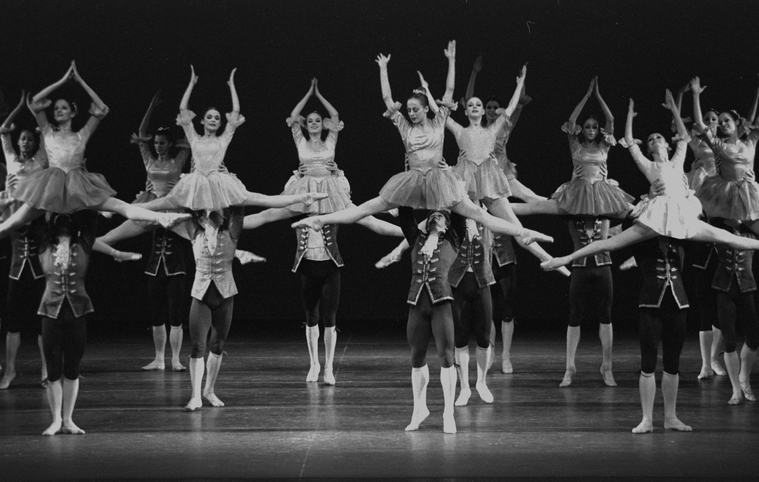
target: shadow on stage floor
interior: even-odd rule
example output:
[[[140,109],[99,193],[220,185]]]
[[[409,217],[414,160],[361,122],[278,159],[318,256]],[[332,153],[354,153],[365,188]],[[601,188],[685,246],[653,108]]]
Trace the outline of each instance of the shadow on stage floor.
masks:
[[[188,373],[139,371],[151,359],[152,343],[149,335],[92,336],[83,362],[81,388],[74,421],[88,433],[84,436],[39,436],[50,420],[44,389],[38,388],[38,368],[33,345],[25,341],[19,355],[20,375],[9,390],[0,391],[0,480],[205,479],[278,478],[295,480],[339,478],[476,480],[509,478],[599,480],[607,478],[637,480],[672,478],[712,480],[721,478],[755,480],[759,469],[759,406],[755,403],[727,406],[731,391],[727,376],[697,382],[700,360],[697,335],[690,334],[682,356],[678,416],[695,430],[691,433],[664,431],[661,392],[656,395],[654,434],[634,435],[629,432],[641,420],[638,386],[639,349],[633,334],[618,329],[614,347],[614,373],[619,387],[605,387],[598,372],[602,356],[596,330],[586,329],[578,351],[578,373],[571,388],[558,388],[564,369],[565,340],[562,331],[517,330],[513,350],[514,375],[500,374],[500,340],[489,384],[496,402],[485,405],[474,390],[468,406],[456,408],[457,435],[445,435],[442,430],[442,392],[439,380],[439,364],[430,346],[429,417],[418,432],[403,432],[412,411],[409,352],[402,330],[344,329],[338,338],[335,363],[337,384],[305,383],[309,357],[300,329],[235,329],[228,344],[216,389],[226,408],[205,407],[191,414],[181,411],[191,392]],[[189,355],[189,343],[184,343],[183,358]],[[475,380],[473,355],[470,379]]]

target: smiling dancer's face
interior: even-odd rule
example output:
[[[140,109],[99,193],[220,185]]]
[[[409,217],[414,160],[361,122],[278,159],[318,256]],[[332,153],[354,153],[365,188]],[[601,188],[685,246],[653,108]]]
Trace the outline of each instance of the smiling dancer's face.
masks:
[[[592,118],[587,119],[583,125],[583,134],[586,140],[590,142],[594,141],[598,135],[599,131],[599,128],[597,120]]]
[[[482,102],[479,98],[475,97],[471,97],[467,102],[466,109],[466,115],[471,118],[480,118],[484,115],[484,110]]]
[[[218,131],[221,123],[221,118],[220,114],[217,110],[213,109],[209,109],[205,114],[201,122],[204,126],[207,131],[212,133]]]
[[[735,121],[732,116],[728,113],[723,113],[719,115],[719,129],[723,134],[728,136],[734,134],[736,131],[736,126]]]
[[[322,116],[315,112],[308,115],[306,119],[306,125],[308,133],[321,133],[323,127],[323,123]]]
[[[498,117],[497,111],[500,107],[499,103],[495,100],[491,100],[487,102],[485,108],[485,112],[488,122],[493,122]]]

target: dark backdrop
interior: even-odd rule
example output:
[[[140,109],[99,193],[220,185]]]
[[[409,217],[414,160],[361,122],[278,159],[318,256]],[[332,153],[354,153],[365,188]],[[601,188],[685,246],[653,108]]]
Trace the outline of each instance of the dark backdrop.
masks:
[[[535,99],[524,112],[509,144],[509,155],[519,166],[520,180],[545,196],[570,178],[572,168],[566,138],[559,129],[583,95],[591,78],[598,74],[602,93],[616,117],[617,136],[621,136],[629,96],[637,100],[636,137],[670,129],[670,118],[661,106],[665,88],[677,89],[697,74],[708,87],[703,104],[747,111],[757,85],[759,44],[755,38],[758,4],[752,1],[474,1],[455,0],[443,1],[206,1],[184,0],[144,1],[2,1],[0,13],[0,86],[11,104],[23,88],[37,91],[60,77],[74,58],[84,78],[112,109],[89,144],[87,154],[89,169],[103,173],[124,200],[130,201],[144,186],[144,173],[137,149],[129,143],[155,90],[162,89],[165,102],[153,116],[153,127],[172,124],[193,63],[199,78],[190,106],[197,112],[212,104],[227,112],[231,106],[225,81],[234,66],[245,123],[237,132],[225,162],[253,192],[279,193],[298,160],[285,119],[308,88],[311,77],[318,77],[322,93],[339,111],[346,127],[340,136],[336,159],[351,182],[356,203],[375,197],[385,180],[403,169],[403,147],[395,128],[380,115],[384,111],[374,59],[379,52],[392,54],[390,77],[395,99],[402,102],[418,83],[416,70],[423,71],[437,97],[442,95],[447,64],[442,52],[450,38],[458,41],[456,97],[463,95],[475,55],[484,53],[485,65],[478,78],[477,94],[509,98],[519,66],[528,61],[527,92]],[[403,320],[408,312],[404,302],[409,278],[407,261],[378,272],[372,263],[394,246],[397,240],[379,237],[359,226],[345,226],[340,233],[340,245],[345,261],[340,318],[343,326]],[[268,264],[234,269],[241,295],[236,298],[235,317],[242,322],[263,324],[302,318],[298,281],[290,271],[296,239],[287,223],[283,222],[246,233],[239,246],[269,258]],[[120,265],[97,254],[88,283],[101,327],[146,327],[145,284],[142,262]],[[541,273],[534,259],[519,252],[518,318],[553,324],[561,332],[568,310],[568,281],[555,273]],[[624,189],[637,197],[648,185],[623,148],[615,148],[609,158],[610,176],[619,180]],[[615,273],[615,319],[628,324],[636,319],[636,275]],[[564,224],[555,217],[526,218],[526,225],[557,237],[549,252],[566,254],[571,248]],[[148,236],[122,244],[123,248],[147,251]],[[456,160],[456,142],[448,136],[445,155],[450,162]],[[86,96],[74,86],[66,88],[86,105]],[[687,95],[683,113],[691,115],[691,98]],[[600,111],[591,99],[585,113]],[[102,222],[103,232],[121,220]],[[20,123],[32,121],[27,113]]]

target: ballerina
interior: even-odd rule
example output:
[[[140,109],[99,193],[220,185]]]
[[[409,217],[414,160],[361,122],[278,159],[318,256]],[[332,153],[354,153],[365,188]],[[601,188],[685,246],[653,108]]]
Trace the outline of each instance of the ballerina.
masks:
[[[407,121],[400,112],[401,104],[394,101],[391,93],[387,69],[390,56],[379,55],[376,60],[379,66],[383,99],[388,110],[385,114],[397,127],[406,148],[406,158],[408,170],[392,177],[381,190],[379,196],[360,205],[327,215],[312,216],[294,223],[293,228],[306,227],[318,231],[326,224],[351,224],[364,217],[400,206],[433,210],[448,209],[479,222],[492,231],[520,237],[525,245],[537,241],[553,241],[550,237],[518,226],[489,214],[469,200],[460,178],[446,165],[442,155],[445,122],[450,112],[451,99],[454,89],[456,41],[451,41],[445,51],[449,66],[443,105],[438,107],[429,91],[429,87],[423,76],[419,73],[422,89],[414,93],[407,101],[407,108],[411,122]],[[426,116],[431,110],[434,116],[432,120]]]
[[[156,223],[167,227],[189,216],[181,213],[156,213],[124,202],[113,197],[115,193],[103,176],[86,171],[84,155],[86,145],[91,135],[108,112],[108,108],[81,77],[73,61],[65,75],[58,81],[44,89],[33,97],[30,105],[44,139],[46,152],[50,167],[35,173],[20,181],[13,194],[14,198],[25,203],[16,212],[0,225],[0,237],[6,236],[11,232],[21,227],[45,211],[68,214],[84,209],[112,211],[131,219]],[[56,100],[54,109],[55,127],[48,121],[45,110],[52,102],[46,97],[71,79],[80,84],[92,100],[91,115],[84,127],[78,131],[72,130],[72,122],[78,113],[76,105],[64,99]]]
[[[213,212],[233,206],[285,207],[294,203],[303,203],[310,204],[315,200],[326,198],[326,194],[314,193],[305,193],[297,195],[269,196],[247,191],[244,185],[234,174],[230,173],[224,164],[224,156],[236,129],[246,120],[240,113],[240,104],[234,81],[236,69],[232,70],[228,81],[232,102],[232,111],[226,115],[227,124],[220,134],[221,116],[217,109],[211,108],[204,112],[201,122],[203,126],[203,136],[197,133],[192,122],[195,115],[188,107],[191,94],[198,79],[191,65],[191,78],[180,103],[180,112],[177,118],[177,124],[183,127],[187,139],[192,150],[192,165],[191,172],[180,179],[167,195],[140,205],[150,210],[160,210],[184,208],[196,211],[205,211],[207,216]]]
[[[317,79],[313,78],[307,93],[293,109],[287,122],[292,132],[301,165],[285,186],[284,195],[304,194],[312,191],[324,194],[325,198],[310,205],[296,204],[283,208],[270,208],[260,213],[245,216],[244,229],[252,229],[267,223],[302,215],[312,215],[330,213],[354,206],[350,197],[350,186],[347,179],[335,163],[335,151],[339,132],[344,127],[337,110],[319,91]],[[324,382],[329,385],[335,385],[333,362],[337,338],[336,317],[340,294],[340,269],[343,265],[337,242],[337,226],[326,225],[320,234],[301,227],[296,233],[298,245],[292,270],[300,275],[301,280],[303,304],[306,316],[306,337],[311,367],[306,378],[307,382],[317,382],[320,370],[318,346],[320,317],[324,328],[325,361]],[[357,222],[381,235],[403,236],[401,228],[369,215]],[[325,119],[317,112],[312,112],[304,119],[300,114],[311,96],[316,96],[330,115]],[[327,130],[326,140],[322,140],[322,132]],[[308,138],[303,135],[306,130]]]
[[[623,144],[629,151],[641,171],[651,183],[658,179],[664,184],[666,194],[647,199],[637,206],[633,214],[636,218],[633,225],[612,238],[594,242],[567,256],[558,257],[540,264],[545,269],[554,269],[560,266],[564,266],[579,258],[593,255],[603,251],[614,251],[624,247],[659,235],[679,239],[691,239],[695,241],[721,243],[742,250],[759,250],[759,240],[744,238],[714,227],[698,219],[701,214],[701,204],[688,188],[683,168],[685,154],[689,137],[671,93],[668,89],[663,106],[672,112],[678,130],[677,147],[671,160],[668,153],[669,147],[663,136],[658,133],[651,134],[647,140],[647,146],[653,161],[644,157],[632,136],[633,118],[637,115],[634,111],[634,101],[630,100]]]
[[[498,165],[503,171],[508,181],[512,196],[520,199],[526,202],[547,200],[546,198],[536,194],[519,180],[515,164],[508,158],[506,146],[523,109],[532,99],[525,93],[525,86],[523,82],[518,102],[514,112],[509,117],[510,122],[504,124],[502,128],[497,132],[494,153],[498,161]],[[485,101],[485,114],[482,125],[489,125],[495,122],[500,116],[499,110],[503,107],[499,98],[492,96]],[[481,54],[475,61],[468,85],[465,97],[462,101],[462,105],[466,108],[466,101],[474,96],[475,85],[477,74],[481,71],[483,63]]]

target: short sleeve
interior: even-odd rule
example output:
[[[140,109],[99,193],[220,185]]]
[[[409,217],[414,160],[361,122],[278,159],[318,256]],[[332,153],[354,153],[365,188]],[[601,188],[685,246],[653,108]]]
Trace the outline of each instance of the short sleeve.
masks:
[[[146,170],[150,164],[154,161],[153,155],[148,146],[146,142],[138,142],[138,147],[140,151]]]
[[[295,117],[287,117],[286,122],[291,129],[292,135],[296,145],[305,139],[304,138],[302,130],[304,122],[303,116],[297,116]]]
[[[336,146],[338,134],[344,127],[344,122],[340,121],[336,123],[328,118],[324,120],[324,127],[328,132],[328,134],[325,142],[333,148]]]
[[[391,120],[394,124],[402,134],[409,127],[409,123],[405,118],[400,112],[402,105],[400,102],[395,102],[393,106],[385,111],[383,114],[383,116]]]
[[[231,137],[239,126],[243,124],[246,120],[244,116],[238,112],[232,112],[226,114],[227,121],[223,135],[229,134],[228,138]]]
[[[195,117],[195,113],[189,110],[182,110],[178,115],[176,121],[177,125],[182,127],[189,142],[191,142],[197,138],[198,136],[194,128],[192,121]]]

